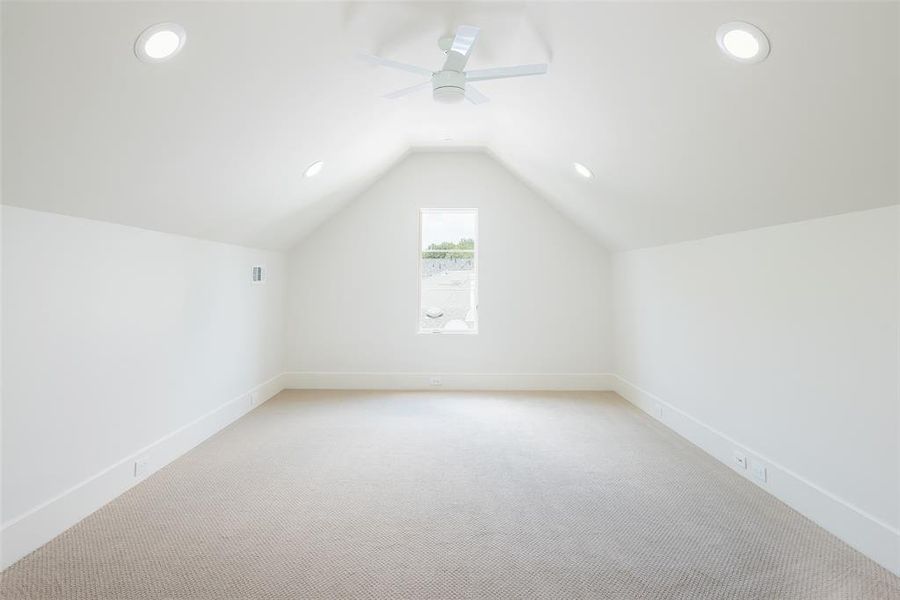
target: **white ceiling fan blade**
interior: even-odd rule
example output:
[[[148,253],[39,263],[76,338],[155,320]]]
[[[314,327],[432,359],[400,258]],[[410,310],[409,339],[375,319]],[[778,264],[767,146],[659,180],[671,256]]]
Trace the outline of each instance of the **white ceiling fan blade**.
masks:
[[[424,89],[431,85],[431,81],[426,81],[415,85],[392,92],[388,94],[384,95],[384,98],[391,99],[395,99],[403,97]]]
[[[456,52],[465,56],[469,55],[480,31],[478,27],[463,25],[458,27],[453,41],[450,50]]]
[[[476,70],[466,72],[466,81],[478,81],[517,77],[546,74],[548,66],[547,64],[532,64],[530,65],[524,65]]]
[[[375,56],[364,52],[358,52],[357,56],[359,59],[373,64],[401,70],[429,77],[433,75],[432,71],[425,68]]]
[[[480,31],[478,27],[462,25],[458,27],[450,48],[447,52],[447,58],[444,65],[443,70],[448,70],[462,72],[468,60],[475,42]]]
[[[489,102],[489,98],[483,94],[473,86],[467,84],[465,92],[465,98],[470,102],[475,105],[483,104],[484,103]]]

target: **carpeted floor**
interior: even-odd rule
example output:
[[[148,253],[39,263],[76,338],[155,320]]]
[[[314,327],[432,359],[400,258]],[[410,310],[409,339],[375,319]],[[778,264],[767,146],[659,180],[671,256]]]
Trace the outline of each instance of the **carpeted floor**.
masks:
[[[128,600],[321,599],[697,599],[882,600],[900,598],[900,580],[610,393],[456,393],[284,392],[7,570],[0,587],[4,599]]]

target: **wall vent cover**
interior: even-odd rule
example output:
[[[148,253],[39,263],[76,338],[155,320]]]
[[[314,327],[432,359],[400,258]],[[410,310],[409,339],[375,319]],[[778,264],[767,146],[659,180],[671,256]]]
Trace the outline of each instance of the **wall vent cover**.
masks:
[[[251,269],[251,281],[254,283],[263,283],[265,280],[265,268],[262,266],[252,266]]]

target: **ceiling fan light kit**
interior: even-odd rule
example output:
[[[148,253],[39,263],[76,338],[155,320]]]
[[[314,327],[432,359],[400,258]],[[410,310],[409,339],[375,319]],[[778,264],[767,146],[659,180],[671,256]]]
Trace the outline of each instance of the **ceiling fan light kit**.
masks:
[[[465,98],[466,92],[466,79],[464,74],[460,72],[450,71],[441,71],[434,74],[432,79],[433,99],[438,102],[445,103],[455,103],[460,102]]]
[[[439,48],[446,53],[446,59],[441,70],[433,72],[425,68],[399,62],[360,52],[360,58],[370,63],[430,77],[433,99],[441,103],[457,103],[467,100],[473,104],[482,104],[490,100],[470,84],[474,81],[478,81],[545,74],[547,70],[547,64],[524,65],[469,71],[464,70],[480,30],[473,26],[461,25],[457,30],[455,36],[441,38],[438,43]],[[429,81],[425,82],[387,94],[384,98],[397,99],[427,88]]]

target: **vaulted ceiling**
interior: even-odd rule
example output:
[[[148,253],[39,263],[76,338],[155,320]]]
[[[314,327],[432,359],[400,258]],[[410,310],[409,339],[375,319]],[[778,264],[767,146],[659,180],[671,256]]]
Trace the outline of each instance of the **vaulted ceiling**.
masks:
[[[26,3],[3,5],[3,203],[271,249],[291,246],[381,175],[413,147],[478,147],[489,151],[560,210],[611,248],[635,248],[898,203],[899,5],[892,3],[451,3]],[[469,68],[550,62],[547,76],[484,82],[478,86],[492,101],[479,106],[435,104],[427,93],[392,102],[381,95],[422,81],[417,75],[364,65],[353,56],[359,49],[437,70],[444,58],[435,41],[462,23],[482,28]],[[738,64],[719,52],[714,36],[718,25],[735,19],[754,23],[766,32],[773,47],[767,61],[753,65]],[[142,29],[161,20],[181,23],[188,33],[184,50],[170,62],[149,65],[136,60],[132,47]],[[573,160],[589,165],[596,176],[588,181],[573,173]],[[306,165],[325,160],[323,173],[309,180],[301,176]]]

